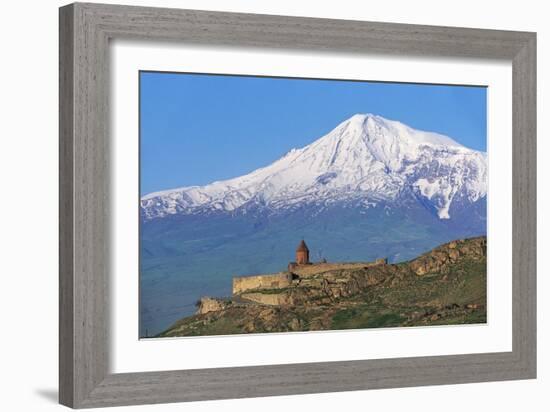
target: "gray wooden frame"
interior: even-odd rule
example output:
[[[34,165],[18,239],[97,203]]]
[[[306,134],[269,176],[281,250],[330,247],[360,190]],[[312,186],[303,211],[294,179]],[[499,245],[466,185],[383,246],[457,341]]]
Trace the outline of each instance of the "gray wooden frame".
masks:
[[[77,408],[297,394],[382,388],[536,378],[536,33],[320,19],[77,3],[60,8],[60,349],[60,403]],[[325,50],[359,53],[377,53],[505,59],[513,63],[513,346],[512,352],[387,359],[119,374],[109,374],[108,327],[108,307],[109,215],[108,211],[109,175],[108,94],[109,40],[115,38],[172,41],[207,45],[212,44],[303,50]]]

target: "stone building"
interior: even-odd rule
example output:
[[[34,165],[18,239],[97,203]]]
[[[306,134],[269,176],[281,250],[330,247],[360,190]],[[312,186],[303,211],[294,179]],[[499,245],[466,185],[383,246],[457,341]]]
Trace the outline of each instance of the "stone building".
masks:
[[[302,240],[298,246],[296,250],[296,263],[299,265],[303,265],[310,264],[309,257],[309,250],[304,240]]]
[[[309,250],[304,240],[302,240],[298,246],[296,250],[296,261],[288,263],[288,271],[291,272],[299,266],[302,265],[310,265],[311,263],[309,259]]]

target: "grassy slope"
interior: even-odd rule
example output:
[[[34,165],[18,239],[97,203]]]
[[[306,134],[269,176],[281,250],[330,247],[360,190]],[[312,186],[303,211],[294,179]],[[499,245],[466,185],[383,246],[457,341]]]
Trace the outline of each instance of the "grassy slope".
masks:
[[[448,274],[435,273],[417,278],[415,282],[398,286],[394,288],[382,287],[374,288],[364,295],[364,304],[352,308],[339,311],[334,315],[331,329],[339,329],[385,327],[452,324],[479,323],[486,323],[486,263],[474,261],[465,260],[452,267]],[[464,310],[466,305],[479,305],[480,309]]]

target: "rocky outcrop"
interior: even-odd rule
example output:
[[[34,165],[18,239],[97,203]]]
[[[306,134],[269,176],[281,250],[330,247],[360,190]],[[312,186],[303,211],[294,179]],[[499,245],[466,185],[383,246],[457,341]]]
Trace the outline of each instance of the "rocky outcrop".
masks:
[[[227,302],[221,299],[212,298],[208,297],[202,297],[198,303],[198,307],[197,314],[205,314],[211,312],[221,311],[227,308],[228,304]]]
[[[247,301],[259,303],[265,305],[281,306],[294,304],[291,294],[283,291],[279,293],[263,293],[259,292],[255,293],[253,292],[240,295],[241,298]]]
[[[486,237],[479,237],[466,240],[459,240],[450,242],[439,247],[421,256],[410,262],[410,267],[416,275],[421,276],[429,273],[440,272],[445,272],[448,267],[458,261],[461,256],[466,256],[470,259],[478,260],[486,258]]]

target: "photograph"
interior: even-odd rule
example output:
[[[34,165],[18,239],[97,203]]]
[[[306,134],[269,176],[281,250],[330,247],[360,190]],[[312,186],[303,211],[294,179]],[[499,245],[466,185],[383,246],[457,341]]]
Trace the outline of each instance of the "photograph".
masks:
[[[139,205],[139,338],[152,338],[448,325],[481,324],[487,323],[487,88],[482,86],[401,83],[354,80],[268,77],[237,75],[139,71],[140,192]]]

